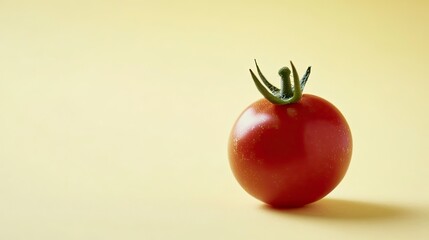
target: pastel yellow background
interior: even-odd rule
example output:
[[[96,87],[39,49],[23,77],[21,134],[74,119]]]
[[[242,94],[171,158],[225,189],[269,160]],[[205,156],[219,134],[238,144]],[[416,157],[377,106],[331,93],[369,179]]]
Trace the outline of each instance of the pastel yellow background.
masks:
[[[279,239],[429,239],[428,143],[429,131],[428,99],[429,35],[429,0],[397,1],[321,1],[194,1],[130,1],[42,1],[0,0],[0,240],[30,239]],[[245,107],[261,97],[251,81],[248,69],[253,67],[253,58],[257,58],[264,73],[273,82],[278,84],[277,70],[293,60],[301,75],[310,64],[313,70],[305,91],[321,96],[335,104],[345,115],[353,131],[354,149],[352,162],[344,181],[323,200],[304,208],[285,211],[271,210],[245,193],[236,182],[229,168],[226,150],[228,135],[234,121]]]

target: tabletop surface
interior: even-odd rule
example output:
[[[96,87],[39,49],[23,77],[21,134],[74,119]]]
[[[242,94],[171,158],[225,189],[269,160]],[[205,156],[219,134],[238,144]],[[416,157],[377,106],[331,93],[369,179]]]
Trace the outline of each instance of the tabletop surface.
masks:
[[[404,1],[365,0],[346,3],[342,1],[273,1],[130,1],[6,1],[0,3],[0,239],[249,239],[373,239],[429,239],[428,143],[429,129],[427,69],[429,65],[429,2],[420,0]],[[247,72],[256,57],[266,77],[277,85],[279,80],[277,71],[292,59],[301,75],[310,64],[313,70],[304,92],[321,96],[336,105],[347,119],[352,131],[354,144],[352,161],[346,176],[337,188],[322,200],[302,208],[283,210],[273,210],[247,194],[235,180],[228,163],[227,142],[232,125],[244,108],[261,97]]]

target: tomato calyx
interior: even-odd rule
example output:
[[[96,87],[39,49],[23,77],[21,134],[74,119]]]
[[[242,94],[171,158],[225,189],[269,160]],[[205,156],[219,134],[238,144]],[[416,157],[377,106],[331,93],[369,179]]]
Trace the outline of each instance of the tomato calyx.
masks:
[[[249,70],[256,86],[260,93],[269,101],[274,104],[281,105],[289,104],[297,102],[301,99],[303,90],[308,79],[311,71],[311,66],[307,68],[306,72],[301,80],[299,80],[299,76],[295,67],[291,60],[290,62],[292,67],[293,79],[293,86],[291,83],[290,77],[291,71],[288,67],[284,67],[279,70],[279,74],[281,78],[281,87],[280,89],[272,85],[265,77],[262,73],[255,58],[254,60],[257,70],[258,74],[262,81],[260,81],[250,68]]]

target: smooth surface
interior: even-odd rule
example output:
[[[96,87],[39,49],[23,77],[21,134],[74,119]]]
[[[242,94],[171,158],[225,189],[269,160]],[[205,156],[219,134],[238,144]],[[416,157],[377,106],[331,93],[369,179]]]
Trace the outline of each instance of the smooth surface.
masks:
[[[309,94],[304,94],[297,103],[281,105],[275,105],[266,99],[261,99],[253,103],[240,114],[231,131],[228,143],[228,156],[231,169],[239,184],[251,195],[275,208],[292,208],[301,207],[321,199],[331,192],[339,184],[346,174],[352,155],[352,135],[346,120],[334,105],[319,97]]]
[[[275,239],[427,239],[429,235],[428,146],[429,127],[428,103],[429,29],[428,1],[298,1],[11,1],[0,1],[0,239]],[[327,198],[305,208],[281,212],[268,208],[246,194],[232,176],[227,159],[227,140],[233,123],[244,108],[260,97],[248,73],[255,57],[269,81],[277,84],[277,71],[292,60],[301,75],[310,64],[313,70],[304,92],[321,96],[336,105],[348,120],[354,139],[352,163],[344,180]]]

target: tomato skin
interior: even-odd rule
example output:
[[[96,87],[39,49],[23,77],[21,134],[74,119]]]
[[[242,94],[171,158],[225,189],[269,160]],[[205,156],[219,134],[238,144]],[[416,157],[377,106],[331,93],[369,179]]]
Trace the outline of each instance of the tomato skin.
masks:
[[[347,171],[352,156],[352,138],[350,129],[344,117],[336,107],[322,98],[305,93],[298,102],[284,105],[276,105],[263,98],[247,107],[237,120],[230,134],[228,146],[229,162],[234,175],[241,186],[252,196],[274,207],[299,207],[316,201],[327,195],[340,183]]]

